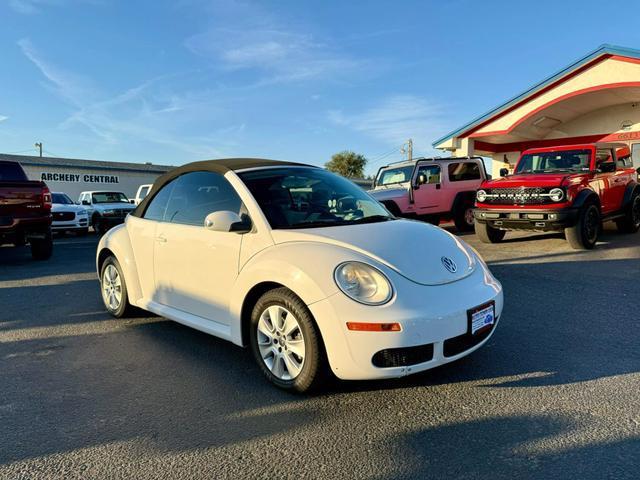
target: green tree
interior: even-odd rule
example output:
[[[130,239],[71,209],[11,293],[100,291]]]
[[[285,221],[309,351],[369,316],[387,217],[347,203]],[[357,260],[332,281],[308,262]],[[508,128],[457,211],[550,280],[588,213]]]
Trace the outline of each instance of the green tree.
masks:
[[[325,168],[330,171],[349,178],[362,178],[364,175],[364,168],[368,160],[363,155],[350,151],[345,150],[335,154],[332,156],[330,161],[325,164]]]

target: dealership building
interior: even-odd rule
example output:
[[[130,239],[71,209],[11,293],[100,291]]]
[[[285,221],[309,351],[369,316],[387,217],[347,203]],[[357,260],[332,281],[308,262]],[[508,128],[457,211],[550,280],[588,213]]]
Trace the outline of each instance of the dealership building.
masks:
[[[139,186],[143,184],[153,184],[156,178],[173,167],[148,163],[128,163],[75,159],[18,155],[0,154],[0,160],[6,160],[20,163],[30,180],[43,180],[53,192],[65,192],[73,201],[77,200],[81,191],[104,190],[116,191],[125,193],[129,198],[133,198]]]
[[[492,176],[497,177],[501,168],[508,168],[511,172],[522,151],[529,148],[602,142],[624,143],[629,149],[622,149],[623,155],[631,154],[635,168],[640,167],[640,51],[611,45],[604,45],[515,97],[434,142],[434,148],[448,151],[455,156],[482,156],[492,158]]]

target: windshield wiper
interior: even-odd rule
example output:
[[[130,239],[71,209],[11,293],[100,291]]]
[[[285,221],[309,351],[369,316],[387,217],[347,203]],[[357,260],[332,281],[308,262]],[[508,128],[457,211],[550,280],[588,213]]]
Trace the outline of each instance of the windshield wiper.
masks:
[[[346,223],[341,220],[332,221],[314,220],[316,221],[301,222],[286,226],[281,227],[279,228],[288,229],[307,228],[322,227],[343,225]]]
[[[358,224],[373,223],[393,220],[396,218],[385,215],[371,215],[373,216],[363,217],[346,223],[349,224]]]

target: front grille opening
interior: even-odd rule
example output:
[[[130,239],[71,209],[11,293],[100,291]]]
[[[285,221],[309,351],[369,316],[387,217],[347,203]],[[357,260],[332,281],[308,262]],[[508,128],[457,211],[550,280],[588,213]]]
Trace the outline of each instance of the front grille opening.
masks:
[[[373,355],[372,360],[373,365],[379,368],[385,368],[409,366],[429,361],[433,359],[433,344],[426,344],[418,346],[402,348],[395,348],[382,350]]]
[[[476,335],[471,335],[469,332],[446,340],[443,345],[443,354],[445,357],[449,357],[457,355],[479,344],[489,336],[495,327],[498,321],[496,318],[496,322],[488,329]]]

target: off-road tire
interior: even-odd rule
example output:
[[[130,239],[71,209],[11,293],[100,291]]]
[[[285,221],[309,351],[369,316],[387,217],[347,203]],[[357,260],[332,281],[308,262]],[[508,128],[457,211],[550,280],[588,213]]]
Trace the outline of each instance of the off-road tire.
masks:
[[[506,230],[500,230],[492,227],[487,223],[475,222],[474,226],[476,234],[480,240],[484,243],[497,243],[501,242],[504,238],[506,234]]]
[[[52,256],[53,250],[53,240],[51,231],[48,231],[45,235],[45,239],[32,239],[29,241],[31,250],[32,258],[36,260],[48,260]]]
[[[456,229],[460,232],[464,232],[473,231],[475,223],[473,215],[473,204],[465,203],[461,203],[456,209],[453,213],[453,218]]]
[[[640,194],[635,194],[631,200],[625,211],[624,217],[616,221],[617,228],[622,233],[636,233],[640,228]]]
[[[259,298],[252,311],[250,322],[250,346],[254,357],[260,369],[270,382],[282,389],[298,393],[306,392],[318,389],[325,381],[327,377],[327,364],[325,351],[321,335],[313,317],[304,302],[289,289],[283,287],[268,291]],[[282,306],[293,314],[297,320],[304,339],[305,355],[303,366],[299,374],[291,380],[283,380],[275,376],[267,366],[261,355],[258,343],[258,336],[257,329],[261,314],[272,305]]]
[[[601,229],[601,218],[600,211],[596,203],[590,201],[580,209],[576,223],[572,226],[564,229],[565,237],[572,248],[578,250],[589,250],[594,248],[597,242]]]

